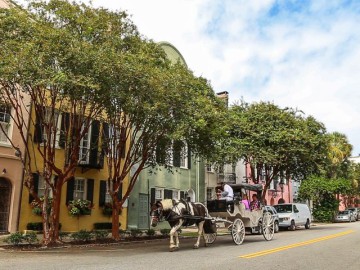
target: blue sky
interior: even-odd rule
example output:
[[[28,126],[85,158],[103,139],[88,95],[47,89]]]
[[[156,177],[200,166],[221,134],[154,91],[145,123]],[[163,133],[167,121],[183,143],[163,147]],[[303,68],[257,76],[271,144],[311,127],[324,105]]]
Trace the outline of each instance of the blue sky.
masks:
[[[198,76],[203,76],[210,80],[215,92],[229,91],[231,103],[242,98],[249,102],[262,101],[271,101],[280,106],[297,108],[314,117],[325,124],[329,132],[338,131],[346,134],[350,142],[354,147],[353,155],[360,155],[360,33],[359,29],[360,15],[360,0],[352,0],[242,0],[93,0],[94,5],[119,10],[127,10],[142,34],[156,41],[169,41],[182,53],[189,67]]]

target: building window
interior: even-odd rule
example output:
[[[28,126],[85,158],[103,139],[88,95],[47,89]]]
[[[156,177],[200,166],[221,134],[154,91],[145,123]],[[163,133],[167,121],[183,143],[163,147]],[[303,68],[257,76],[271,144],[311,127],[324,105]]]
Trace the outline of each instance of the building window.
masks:
[[[89,164],[90,151],[91,137],[91,126],[90,124],[87,131],[84,135],[80,142],[80,146],[79,153],[80,164]],[[84,125],[83,125],[81,130],[81,134],[82,134],[84,129]]]
[[[155,200],[162,200],[164,196],[164,190],[162,189],[157,189],[156,187],[155,192]]]
[[[188,167],[188,148],[186,143],[185,143],[181,150],[180,157],[180,167],[183,168],[187,169]]]
[[[76,178],[74,182],[74,191],[73,196],[74,200],[81,199],[81,200],[86,199],[85,188],[86,183],[85,179],[77,178]]]
[[[212,188],[207,188],[207,200],[212,200],[213,199],[212,192]]]
[[[46,108],[45,113],[45,118],[44,120],[46,125],[48,125],[51,130],[50,131],[51,136],[50,138],[50,142],[52,146],[53,144],[54,139],[55,141],[55,147],[59,147],[59,142],[61,130],[61,126],[62,114],[58,111],[54,111],[54,114],[52,118],[52,109],[50,108]],[[44,138],[42,138],[44,142],[48,140],[47,133],[47,131],[44,124],[42,131],[43,137]],[[54,132],[53,128],[54,129],[56,130]],[[54,136],[55,133],[55,138]]]
[[[179,191],[177,190],[173,190],[172,193],[172,199],[179,200]]]
[[[4,105],[0,105],[0,125],[2,126],[2,130],[0,127],[0,143],[8,143],[7,134],[10,138],[11,126],[11,120],[10,111],[11,111],[9,107]]]
[[[120,143],[120,132],[115,126],[111,125],[109,125],[109,138],[111,138],[109,142],[110,144],[110,154],[112,158],[117,159],[118,159],[119,155],[118,150],[118,146]]]
[[[207,163],[206,166],[206,172],[214,172],[214,171],[213,167],[211,163]]]
[[[112,202],[112,198],[110,192],[112,189],[113,183],[111,182],[109,187],[108,182],[106,185],[106,190],[105,199],[105,203],[110,203]]]

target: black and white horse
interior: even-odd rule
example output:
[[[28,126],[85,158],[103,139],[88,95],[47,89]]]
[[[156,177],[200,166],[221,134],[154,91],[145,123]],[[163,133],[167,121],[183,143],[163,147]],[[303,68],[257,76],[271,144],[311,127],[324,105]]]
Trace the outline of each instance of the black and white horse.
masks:
[[[169,223],[171,228],[170,233],[170,251],[173,251],[179,248],[179,244],[178,229],[182,226],[188,226],[196,224],[198,228],[198,236],[197,241],[194,245],[194,248],[198,248],[200,243],[200,239],[203,234],[203,228],[205,220],[205,217],[209,216],[207,208],[201,203],[197,203],[187,202],[180,200],[165,199],[161,201],[155,202],[151,207],[151,224],[154,228],[163,217]],[[206,247],[206,242],[204,238],[205,245]]]

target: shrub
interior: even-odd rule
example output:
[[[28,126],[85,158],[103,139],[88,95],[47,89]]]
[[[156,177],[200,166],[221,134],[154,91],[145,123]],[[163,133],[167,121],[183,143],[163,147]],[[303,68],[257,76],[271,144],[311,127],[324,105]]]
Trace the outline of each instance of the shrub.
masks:
[[[93,237],[92,233],[89,231],[85,230],[81,230],[77,232],[71,234],[71,238],[75,241],[80,241],[85,242],[90,241]]]
[[[125,230],[121,229],[120,228],[119,233],[121,237],[124,237],[129,233]]]
[[[110,222],[101,222],[97,223],[94,223],[94,229],[97,230],[111,230],[112,228],[112,223]],[[121,225],[121,223],[119,223],[119,228]]]
[[[145,232],[146,234],[146,235],[150,236],[154,236],[155,234],[155,230],[153,229],[149,229]]]
[[[169,235],[170,231],[170,229],[164,228],[165,229],[161,229],[160,232],[161,234],[165,236]]]
[[[137,237],[141,235],[143,232],[139,229],[131,229],[130,231],[130,235],[133,237]]]
[[[63,240],[64,238],[69,236],[71,234],[68,232],[59,232],[59,236],[60,240]]]
[[[27,242],[29,244],[33,244],[38,242],[40,240],[38,240],[36,232],[30,232],[23,235],[23,240]]]
[[[17,233],[13,233],[9,235],[9,236],[4,239],[4,242],[17,246],[17,245],[21,244],[24,239],[23,240],[23,235],[19,232],[15,232]]]
[[[98,240],[106,239],[108,235],[108,231],[106,230],[94,230],[93,232],[95,236],[95,239]]]

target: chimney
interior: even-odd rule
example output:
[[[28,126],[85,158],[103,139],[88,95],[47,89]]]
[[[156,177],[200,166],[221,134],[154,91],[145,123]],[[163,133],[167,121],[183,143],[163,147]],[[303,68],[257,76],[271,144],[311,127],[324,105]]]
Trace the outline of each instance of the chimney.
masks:
[[[227,107],[228,107],[228,99],[229,95],[227,91],[223,91],[223,92],[216,93],[217,97],[224,101]]]

